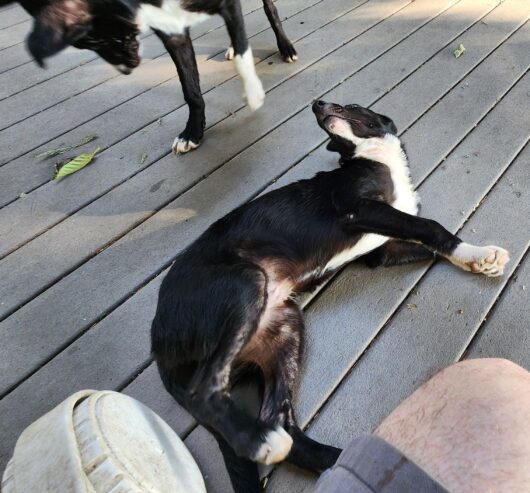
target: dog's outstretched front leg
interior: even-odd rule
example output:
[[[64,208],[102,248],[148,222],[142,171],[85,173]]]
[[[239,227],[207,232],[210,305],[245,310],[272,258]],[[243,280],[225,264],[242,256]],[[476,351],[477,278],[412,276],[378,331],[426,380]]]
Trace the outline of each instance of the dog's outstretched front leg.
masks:
[[[243,83],[245,97],[249,106],[253,111],[259,109],[263,104],[265,97],[265,93],[261,82],[256,73],[251,49],[247,40],[242,12],[239,0],[227,0],[224,4],[220,12],[221,15],[225,21],[232,44],[232,51],[229,56],[233,56],[237,71],[241,78]]]
[[[189,31],[187,28],[184,34],[174,35],[168,35],[160,31],[155,30],[156,35],[160,38],[176,66],[177,70],[182,86],[184,97],[189,109],[189,117],[185,128],[173,142],[172,148],[175,153],[184,153],[192,150],[198,147],[203,137],[205,124],[205,106],[200,87],[200,82],[195,55]]]
[[[490,277],[494,277],[502,275],[505,265],[509,259],[508,251],[496,246],[475,246],[464,242],[444,228],[435,221],[407,214],[396,209],[385,203],[367,199],[361,199],[356,204],[343,214],[342,219],[346,227],[351,227],[365,232],[376,233],[391,237],[419,243],[448,259],[452,263],[467,271],[484,274]]]

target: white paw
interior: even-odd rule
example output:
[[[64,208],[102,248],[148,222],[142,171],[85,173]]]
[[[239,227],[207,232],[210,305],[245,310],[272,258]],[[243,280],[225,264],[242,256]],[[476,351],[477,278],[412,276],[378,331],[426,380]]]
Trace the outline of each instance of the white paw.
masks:
[[[258,109],[263,105],[265,98],[265,93],[260,79],[256,77],[255,79],[251,79],[248,84],[245,85],[245,96],[249,106],[252,111],[256,111]]]
[[[280,462],[286,458],[292,447],[293,441],[290,435],[281,427],[277,427],[275,430],[268,432],[265,437],[264,442],[260,447],[254,458],[255,461],[269,465]]]
[[[451,262],[457,265],[463,269],[475,273],[480,273],[490,277],[496,277],[502,275],[506,264],[509,260],[509,252],[502,248],[495,246],[480,247],[461,242],[455,250],[450,258]]]
[[[190,140],[185,139],[178,137],[173,141],[172,149],[175,154],[179,154],[186,153],[198,147],[200,143],[196,143]]]
[[[234,59],[234,48],[231,46],[230,46],[225,53],[225,59],[230,61]]]

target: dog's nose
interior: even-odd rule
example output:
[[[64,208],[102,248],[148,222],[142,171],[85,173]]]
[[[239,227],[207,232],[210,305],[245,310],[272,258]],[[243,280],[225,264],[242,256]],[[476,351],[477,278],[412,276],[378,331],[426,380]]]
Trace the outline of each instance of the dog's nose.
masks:
[[[322,100],[318,100],[314,102],[314,105],[320,107],[321,107],[325,106],[326,102]]]

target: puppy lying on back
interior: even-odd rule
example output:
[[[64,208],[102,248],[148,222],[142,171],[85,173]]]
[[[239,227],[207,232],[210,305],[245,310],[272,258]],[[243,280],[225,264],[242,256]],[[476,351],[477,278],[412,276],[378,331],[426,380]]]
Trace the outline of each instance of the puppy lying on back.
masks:
[[[464,242],[433,220],[417,217],[418,198],[411,184],[407,159],[391,119],[356,105],[341,106],[318,101],[312,106],[319,124],[331,137],[328,149],[339,152],[341,167],[272,191],[238,208],[215,223],[178,257],[161,286],[157,310],[152,326],[152,349],[164,384],[173,397],[214,434],[220,445],[235,491],[239,493],[260,492],[261,488],[255,462],[271,464],[284,460],[318,473],[334,464],[340,450],[317,443],[305,436],[297,424],[292,406],[292,394],[297,375],[304,330],[302,313],[294,298],[299,293],[312,289],[348,262],[368,253],[371,265],[389,265],[430,258],[438,254],[464,270],[493,277],[501,275],[509,253],[496,246],[475,246]],[[231,397],[231,388],[242,374],[257,369],[263,380],[263,401],[258,421],[237,408]]]
[[[19,0],[20,4],[34,17],[33,29],[27,40],[28,49],[39,65],[44,66],[44,59],[57,53],[69,45],[94,51],[124,74],[130,74],[140,63],[138,33],[151,28],[163,43],[176,66],[183,88],[184,97],[190,112],[186,126],[173,143],[173,150],[177,153],[187,152],[197,147],[203,136],[205,124],[205,106],[201,92],[195,56],[188,28],[215,14],[223,16],[232,44],[225,57],[235,60],[236,68],[243,81],[245,96],[251,109],[256,110],[263,105],[265,95],[262,85],[256,74],[251,48],[248,43],[239,0]],[[273,0],[263,0],[265,11],[275,34],[280,52],[285,61],[292,62],[297,59],[297,53],[284,32]]]

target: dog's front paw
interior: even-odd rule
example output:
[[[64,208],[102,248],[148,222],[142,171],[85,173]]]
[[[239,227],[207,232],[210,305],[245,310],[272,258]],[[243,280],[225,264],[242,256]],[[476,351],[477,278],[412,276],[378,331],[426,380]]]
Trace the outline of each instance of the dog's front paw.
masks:
[[[298,56],[297,52],[292,43],[287,40],[284,42],[279,44],[279,50],[282,57],[284,61],[288,63],[292,63],[298,60]]]
[[[489,277],[496,277],[503,274],[505,266],[509,260],[509,252],[501,247],[493,246],[480,247],[461,242],[450,257],[451,262],[457,265],[463,269],[470,272],[483,274]]]
[[[200,142],[195,142],[189,138],[179,136],[173,141],[172,149],[175,154],[181,154],[186,153],[195,149],[200,145]]]
[[[263,105],[265,98],[265,92],[262,85],[260,79],[256,77],[250,80],[245,86],[245,97],[249,106],[252,111],[256,111],[258,109]]]
[[[276,427],[275,429],[267,432],[263,439],[263,441],[253,459],[257,462],[269,465],[280,462],[285,459],[291,449],[293,442],[292,437],[281,427]]]
[[[224,57],[225,55],[225,59],[229,61],[233,60],[235,55],[234,53],[234,49],[231,45],[226,51]]]

